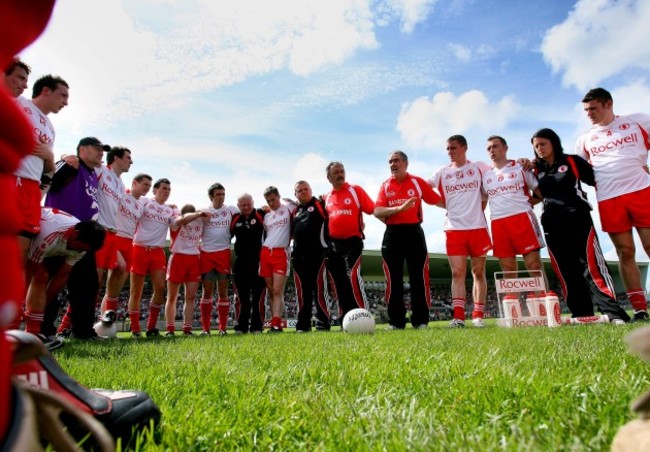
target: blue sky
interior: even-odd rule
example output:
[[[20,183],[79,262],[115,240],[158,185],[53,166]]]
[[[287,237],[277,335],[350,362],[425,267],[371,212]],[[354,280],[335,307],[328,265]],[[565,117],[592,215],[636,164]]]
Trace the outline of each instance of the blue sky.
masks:
[[[428,178],[436,167],[446,164],[445,139],[457,132],[468,137],[471,160],[488,160],[484,142],[491,133],[506,137],[512,158],[532,155],[529,138],[536,129],[549,126],[559,133],[567,150],[572,150],[576,137],[589,126],[581,110],[581,96],[593,86],[604,86],[614,93],[616,113],[650,112],[650,2],[593,0],[575,2],[527,0],[488,1],[454,0],[236,0],[174,0],[104,1],[59,0],[45,35],[20,55],[33,67],[32,80],[45,73],[58,73],[70,83],[70,105],[51,118],[57,131],[55,154],[72,153],[81,137],[93,135],[110,144],[130,147],[135,163],[124,182],[140,171],[172,180],[172,203],[207,206],[206,188],[217,180],[227,187],[226,203],[235,204],[238,193],[250,192],[259,206],[263,203],[262,190],[275,184],[284,196],[293,196],[293,182],[306,178],[318,194],[329,190],[323,169],[331,159],[345,162],[349,182],[361,185],[374,199],[381,182],[388,176],[387,154],[397,148],[409,154],[411,172]],[[444,252],[443,210],[431,207],[426,209],[424,225],[430,252]],[[367,218],[366,248],[379,249],[384,226],[374,218]],[[600,236],[608,258],[616,258],[608,238]],[[641,250],[637,258],[648,260]]]

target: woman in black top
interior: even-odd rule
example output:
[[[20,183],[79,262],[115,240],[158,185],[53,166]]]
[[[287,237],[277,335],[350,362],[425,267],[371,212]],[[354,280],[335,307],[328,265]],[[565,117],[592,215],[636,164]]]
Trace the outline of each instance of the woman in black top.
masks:
[[[631,319],[617,302],[612,279],[599,243],[590,213],[592,209],[582,188],[581,181],[591,186],[595,185],[593,168],[583,159],[574,155],[565,155],[558,135],[551,129],[545,128],[537,131],[531,139],[536,158],[534,162],[540,190],[543,197],[543,212],[541,218],[549,253],[556,275],[560,281],[566,302],[574,317],[593,316],[595,303],[601,313],[606,315],[615,323],[627,322]]]

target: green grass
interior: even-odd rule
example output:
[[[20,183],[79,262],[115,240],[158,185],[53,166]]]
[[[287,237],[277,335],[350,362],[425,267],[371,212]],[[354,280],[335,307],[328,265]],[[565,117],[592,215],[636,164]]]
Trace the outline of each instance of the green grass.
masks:
[[[54,356],[68,372],[88,387],[146,390],[164,412],[155,443],[149,435],[139,439],[139,450],[498,450],[607,450],[618,427],[634,417],[628,403],[650,387],[650,369],[639,359],[627,353],[623,338],[634,326],[591,325],[556,328],[501,329],[493,326],[482,329],[449,330],[440,322],[425,330],[382,331],[380,325],[375,335],[355,336],[339,332],[246,336],[138,339],[125,338],[107,343],[70,342]]]

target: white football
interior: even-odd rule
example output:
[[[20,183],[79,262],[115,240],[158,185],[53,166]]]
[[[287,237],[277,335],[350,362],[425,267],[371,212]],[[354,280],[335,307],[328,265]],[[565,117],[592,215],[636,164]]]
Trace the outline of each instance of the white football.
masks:
[[[370,334],[374,333],[375,327],[375,322],[374,317],[368,310],[361,308],[357,308],[349,311],[345,316],[342,323],[342,329],[346,332],[352,334]]]
[[[117,327],[114,322],[109,325],[104,324],[99,320],[93,327],[98,336],[102,336],[110,338],[115,338],[117,335]]]

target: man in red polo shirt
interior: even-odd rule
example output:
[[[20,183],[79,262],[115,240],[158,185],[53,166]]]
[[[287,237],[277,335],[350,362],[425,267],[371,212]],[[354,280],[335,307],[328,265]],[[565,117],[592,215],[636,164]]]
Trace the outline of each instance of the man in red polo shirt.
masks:
[[[347,183],[343,164],[339,162],[332,162],[326,166],[327,177],[333,188],[325,197],[325,203],[328,216],[328,230],[329,236],[327,258],[327,268],[333,280],[335,290],[339,305],[339,312],[341,320],[349,310],[356,308],[367,308],[367,302],[361,272],[361,258],[363,247],[364,230],[363,213],[373,215],[375,204],[361,187]]]
[[[442,206],[441,198],[424,179],[407,173],[408,157],[403,151],[395,151],[389,154],[390,178],[383,182],[380,188],[374,211],[375,216],[387,224],[382,244],[383,267],[387,283],[386,292],[386,299],[390,324],[389,329],[404,329],[406,322],[406,308],[404,302],[403,273],[404,261],[407,264],[411,294],[411,323],[414,328],[427,328],[431,298],[429,279],[429,263],[425,237],[421,224],[423,220],[422,203]]]

